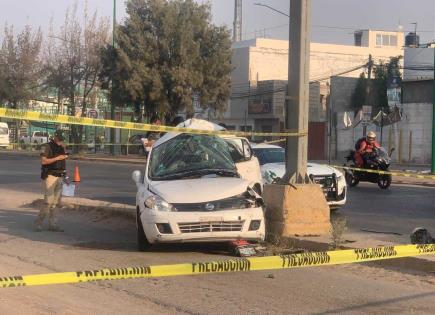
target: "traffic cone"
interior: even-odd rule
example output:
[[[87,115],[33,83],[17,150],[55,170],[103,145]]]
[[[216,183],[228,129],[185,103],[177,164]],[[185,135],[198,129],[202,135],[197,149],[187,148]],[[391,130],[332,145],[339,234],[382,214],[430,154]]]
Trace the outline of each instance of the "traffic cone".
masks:
[[[74,175],[73,182],[76,182],[77,183],[81,181],[80,178],[79,168],[76,164],[74,171]]]

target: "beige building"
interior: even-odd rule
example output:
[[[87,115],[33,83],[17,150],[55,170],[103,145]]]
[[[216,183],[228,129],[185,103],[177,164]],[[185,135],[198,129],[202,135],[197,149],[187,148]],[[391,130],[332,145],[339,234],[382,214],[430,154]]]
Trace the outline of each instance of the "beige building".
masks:
[[[266,111],[253,113],[249,108],[249,102],[260,103],[262,98],[268,101],[274,98],[272,94],[281,93],[284,88],[281,82],[279,88],[260,89],[263,91],[256,92],[257,87],[263,81],[287,81],[288,73],[288,41],[262,38],[258,38],[234,43],[232,63],[234,67],[232,75],[232,95],[227,111],[219,117],[214,117],[215,121],[224,122],[231,127],[240,130],[244,129],[245,121],[249,128],[260,131],[262,125],[261,120],[267,119],[270,126],[263,129],[278,131],[284,119],[284,114],[282,110],[275,111],[273,105],[283,108],[283,104],[265,104],[270,107],[270,114]],[[311,43],[310,62],[310,81],[320,81],[322,88],[316,89],[328,94],[327,88],[330,76],[339,75],[351,77],[357,77],[366,69],[362,68],[368,61],[370,53],[375,63],[390,61],[390,57],[403,56],[404,36],[403,32],[391,32],[368,30],[361,30],[354,33],[355,45],[340,45],[317,43]],[[326,95],[311,96],[310,114],[316,106],[321,110],[327,110],[321,103],[325,103]],[[315,116],[326,116],[321,113]]]

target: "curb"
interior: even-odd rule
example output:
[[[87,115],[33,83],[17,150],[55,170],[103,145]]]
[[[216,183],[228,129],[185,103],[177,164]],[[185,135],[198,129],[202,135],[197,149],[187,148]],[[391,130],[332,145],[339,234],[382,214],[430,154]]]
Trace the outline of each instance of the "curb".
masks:
[[[70,197],[62,197],[62,208],[67,208],[67,210],[72,210],[77,211],[102,213],[107,214],[111,216],[118,216],[133,220],[136,218],[136,214],[135,207],[130,205],[124,204],[113,203],[102,201],[82,198]],[[37,208],[43,205],[44,202],[43,199],[36,199],[30,203],[23,206],[26,207],[33,207]]]

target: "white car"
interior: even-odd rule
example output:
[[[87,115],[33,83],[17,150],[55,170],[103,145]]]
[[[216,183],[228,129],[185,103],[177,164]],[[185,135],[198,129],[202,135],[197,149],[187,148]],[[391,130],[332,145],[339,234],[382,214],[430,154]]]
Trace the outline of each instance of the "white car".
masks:
[[[264,240],[265,234],[265,225],[263,205],[257,186],[261,191],[261,175],[258,161],[253,155],[248,141],[244,138],[178,133],[168,133],[153,144],[144,174],[139,171],[134,171],[132,176],[138,188],[136,199],[137,211],[137,233],[139,250],[145,250],[155,243],[188,242],[206,242],[227,241],[241,239],[256,241]],[[178,126],[194,129],[211,130],[222,130],[222,127],[203,120],[191,119]],[[237,164],[233,159],[237,157],[241,157]],[[237,149],[238,143],[243,146]],[[242,176],[249,173],[248,178]]]
[[[307,165],[307,172],[311,179],[322,186],[327,202],[331,209],[336,209],[342,206],[346,203],[347,186],[343,173],[333,167],[309,162]],[[260,163],[263,180],[263,184],[271,184],[277,178],[282,178],[285,173],[285,149],[275,145],[267,144],[251,144],[252,148]]]
[[[5,148],[7,148],[9,145],[10,144],[9,139],[9,131],[8,124],[3,122],[0,122],[0,147]]]

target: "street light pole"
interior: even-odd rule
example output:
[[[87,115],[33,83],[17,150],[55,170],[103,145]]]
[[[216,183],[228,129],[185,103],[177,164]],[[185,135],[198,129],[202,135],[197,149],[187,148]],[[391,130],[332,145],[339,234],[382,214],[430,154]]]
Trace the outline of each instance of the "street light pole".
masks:
[[[286,129],[291,132],[306,133],[308,130],[308,124],[309,108],[308,104],[309,96],[309,73],[310,51],[310,26],[311,22],[310,18],[311,0],[290,0],[290,19],[289,52],[288,87],[288,93],[286,105]],[[307,135],[295,137],[288,137],[286,145],[286,173],[284,179],[289,182],[294,183],[304,183],[308,182],[307,175],[307,160],[308,140]]]
[[[435,174],[435,46],[433,49],[434,58],[433,63],[434,68],[433,75],[434,75],[433,82],[433,108],[432,106],[433,111],[432,130],[432,154],[431,173],[434,174]]]
[[[254,3],[254,5],[259,6],[265,7],[280,14],[285,16],[289,18],[290,18],[290,14],[289,16],[288,14],[278,10],[268,5],[267,5],[260,3]]]
[[[116,0],[113,0],[113,23],[112,38],[112,42],[113,50],[115,49],[116,37],[115,35],[116,31]],[[110,151],[113,156],[115,153],[115,129],[111,127],[110,134],[110,141],[112,144],[110,147]],[[114,88],[113,83],[114,85],[113,77],[112,79],[112,83],[111,87],[112,91],[111,104],[111,120],[115,120],[115,105],[113,100]]]

